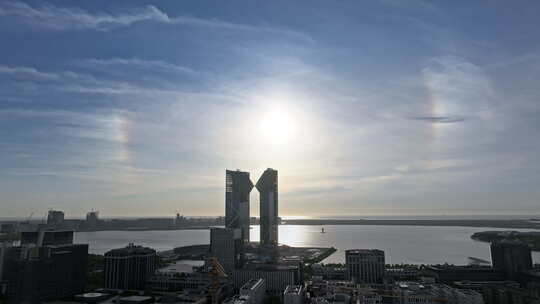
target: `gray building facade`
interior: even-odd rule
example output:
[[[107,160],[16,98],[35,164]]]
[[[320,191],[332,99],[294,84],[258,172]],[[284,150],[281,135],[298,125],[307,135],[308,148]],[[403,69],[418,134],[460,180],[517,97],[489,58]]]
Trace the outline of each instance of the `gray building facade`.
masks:
[[[352,249],[345,252],[347,276],[348,279],[361,284],[373,284],[382,283],[385,270],[385,256],[384,251],[376,249]]]
[[[249,172],[226,170],[226,182],[225,205],[225,227],[231,229],[236,229],[240,230],[241,237],[242,241],[248,243],[250,239],[249,231],[250,227],[250,193],[253,188],[253,184],[250,179]]]
[[[5,288],[4,292],[8,303],[40,303],[44,301],[50,301],[72,296],[84,292],[87,276],[88,244],[66,244],[64,245],[30,246],[4,247],[0,248],[0,281],[4,282]]]
[[[278,246],[278,171],[273,169],[267,168],[259,179],[256,185],[257,190],[260,192],[260,240],[261,246]]]
[[[129,244],[126,248],[114,249],[107,252],[104,257],[104,262],[105,288],[113,289],[136,290],[141,290],[145,289],[147,280],[153,275],[156,269],[158,260],[157,254],[155,250],[150,248]]]
[[[236,267],[240,267],[243,261],[243,257],[242,253],[243,247],[243,243],[240,230],[227,228],[212,228],[210,231],[210,256],[216,257],[227,273],[230,274]]]
[[[493,268],[502,271],[507,279],[516,280],[521,272],[533,269],[531,249],[528,245],[517,242],[495,242],[490,245],[492,264]]]

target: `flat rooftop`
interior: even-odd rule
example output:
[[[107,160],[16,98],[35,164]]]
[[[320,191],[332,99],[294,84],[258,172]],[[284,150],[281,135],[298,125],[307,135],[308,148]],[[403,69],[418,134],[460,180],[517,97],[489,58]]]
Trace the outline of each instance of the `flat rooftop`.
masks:
[[[173,264],[168,265],[157,270],[158,272],[167,273],[193,273],[193,265],[185,263],[182,263],[182,261],[178,261]]]
[[[297,295],[301,293],[302,291],[302,286],[300,285],[289,285],[285,290],[284,294],[297,294]]]

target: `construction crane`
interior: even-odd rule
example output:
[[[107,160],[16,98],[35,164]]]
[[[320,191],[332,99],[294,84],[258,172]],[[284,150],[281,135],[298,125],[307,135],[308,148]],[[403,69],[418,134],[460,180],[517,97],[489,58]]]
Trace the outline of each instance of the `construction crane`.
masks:
[[[220,282],[220,278],[224,278],[228,277],[222,265],[221,265],[216,257],[211,257],[209,260],[211,267],[210,271],[211,283],[210,289],[211,301],[212,304],[218,304],[219,299],[218,296],[218,292],[220,288],[221,283]]]

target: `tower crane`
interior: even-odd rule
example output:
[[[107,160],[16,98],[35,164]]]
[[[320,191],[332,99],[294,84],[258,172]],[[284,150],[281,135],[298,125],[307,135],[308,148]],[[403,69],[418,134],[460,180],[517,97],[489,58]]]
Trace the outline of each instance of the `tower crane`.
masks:
[[[218,292],[220,288],[220,278],[224,278],[228,277],[222,265],[221,265],[216,257],[211,257],[209,260],[211,267],[210,271],[211,283],[210,289],[211,301],[212,304],[218,304]]]

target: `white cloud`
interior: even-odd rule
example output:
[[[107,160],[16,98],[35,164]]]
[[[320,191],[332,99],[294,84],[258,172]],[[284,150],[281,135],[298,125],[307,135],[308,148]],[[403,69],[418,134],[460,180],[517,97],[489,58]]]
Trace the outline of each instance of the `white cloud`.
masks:
[[[123,14],[113,15],[104,13],[92,14],[80,9],[58,7],[51,5],[45,5],[41,7],[33,7],[21,2],[6,2],[0,5],[0,16],[15,16],[21,18],[26,22],[33,25],[58,30],[93,29],[100,29],[104,30],[116,25],[128,26],[134,23],[146,20],[154,20],[160,22],[169,22],[168,16],[152,6],[147,6],[141,9],[131,11],[129,14]]]
[[[47,73],[39,71],[34,68],[28,67],[12,67],[0,65],[0,75],[3,74],[13,78],[21,79],[42,80],[40,81],[47,80],[57,80],[61,77],[59,75],[52,73]]]
[[[253,25],[233,23],[216,19],[210,19],[188,16],[181,16],[171,17],[166,13],[152,5],[137,8],[121,14],[112,14],[103,12],[93,13],[77,8],[60,7],[48,4],[40,7],[33,7],[25,3],[19,2],[6,2],[0,4],[0,16],[12,16],[20,18],[26,23],[34,26],[47,28],[54,30],[78,30],[85,29],[108,30],[114,27],[123,26],[129,26],[136,23],[148,21],[174,25],[182,25],[195,27],[236,31],[259,32],[287,36],[309,41],[313,40],[308,35],[292,30],[264,25]]]
[[[193,69],[186,67],[159,60],[146,60],[135,58],[112,58],[108,59],[86,59],[81,61],[81,65],[88,67],[93,67],[100,66],[98,67],[121,66],[127,66],[144,68],[153,69],[158,69],[176,72],[185,73],[191,74],[196,73]]]

